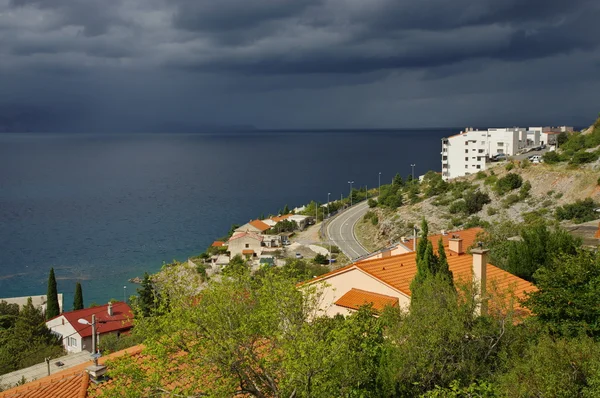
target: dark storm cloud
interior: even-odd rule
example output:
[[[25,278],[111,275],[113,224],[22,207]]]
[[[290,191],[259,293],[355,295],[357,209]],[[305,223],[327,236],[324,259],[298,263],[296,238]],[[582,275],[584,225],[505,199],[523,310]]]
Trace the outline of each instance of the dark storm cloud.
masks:
[[[186,125],[200,121],[267,124],[303,121],[308,125],[335,124],[347,114],[347,123],[405,124],[438,107],[438,98],[454,97],[467,113],[473,100],[480,106],[513,91],[522,92],[524,103],[532,102],[533,95],[570,81],[573,87],[593,86],[598,80],[600,56],[600,2],[593,0],[418,0],[110,0],[0,0],[0,85],[4,90],[0,103],[0,124],[15,119],[21,127],[29,115],[39,114],[41,120],[58,125],[66,110],[77,108],[77,121],[92,121],[99,126],[110,126],[111,121],[127,126],[145,126],[183,118]],[[395,116],[403,109],[410,113],[411,120]],[[46,117],[43,109],[53,109],[58,118]],[[451,120],[460,109],[447,110],[447,120]],[[514,111],[526,114],[526,105]],[[31,111],[14,112],[15,107]]]

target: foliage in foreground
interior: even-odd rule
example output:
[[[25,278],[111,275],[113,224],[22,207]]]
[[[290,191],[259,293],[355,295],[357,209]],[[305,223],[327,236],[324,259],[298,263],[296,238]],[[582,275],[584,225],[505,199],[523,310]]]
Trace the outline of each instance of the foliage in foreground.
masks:
[[[0,374],[6,373],[44,362],[44,358],[49,357],[54,358],[62,355],[64,351],[60,341],[46,326],[44,316],[40,309],[34,307],[30,297],[27,303],[20,311],[17,304],[8,304],[4,301],[0,301]]]

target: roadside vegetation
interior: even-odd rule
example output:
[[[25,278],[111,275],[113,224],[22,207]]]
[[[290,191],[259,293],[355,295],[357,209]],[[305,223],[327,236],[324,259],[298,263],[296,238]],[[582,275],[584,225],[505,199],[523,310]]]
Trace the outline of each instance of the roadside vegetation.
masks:
[[[376,317],[371,306],[365,306],[348,317],[314,317],[321,291],[311,285],[298,288],[297,282],[313,278],[327,268],[304,260],[290,260],[283,268],[266,267],[252,274],[243,261],[236,261],[221,281],[212,280],[198,297],[178,296],[175,290],[155,301],[157,310],[137,319],[134,334],[146,344],[147,362],[141,363],[124,357],[110,364],[111,387],[103,391],[104,396],[123,395],[132,396],[164,392],[165,386],[180,381],[177,393],[186,396],[230,396],[241,394],[257,397],[279,396],[312,397],[347,396],[378,397],[419,396],[427,397],[596,396],[600,393],[600,330],[596,321],[600,315],[600,253],[580,249],[578,241],[559,228],[541,224],[507,224],[486,231],[486,245],[492,249],[493,257],[533,280],[539,290],[531,294],[523,304],[534,316],[524,318],[513,307],[481,316],[477,315],[478,300],[474,286],[453,283],[443,251],[426,239],[421,239],[417,252],[417,276],[411,286],[413,298],[409,309],[387,308]],[[517,229],[521,240],[506,241],[505,237]],[[428,224],[421,224],[421,235],[427,234]]]

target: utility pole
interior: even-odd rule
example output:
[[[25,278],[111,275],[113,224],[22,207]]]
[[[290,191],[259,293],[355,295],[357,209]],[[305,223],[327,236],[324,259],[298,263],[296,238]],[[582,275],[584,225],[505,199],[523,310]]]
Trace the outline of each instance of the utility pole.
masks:
[[[327,205],[328,219],[330,216],[330,197],[331,193],[328,193],[327,200]]]
[[[350,185],[350,207],[352,207],[352,183],[353,185],[354,181],[348,181],[348,182]]]
[[[415,164],[411,164],[412,171],[411,173],[412,177],[412,181],[414,181],[414,167],[417,165]]]
[[[379,172],[378,177],[378,193],[379,197],[381,193],[380,189],[381,183],[381,174],[383,173]]]

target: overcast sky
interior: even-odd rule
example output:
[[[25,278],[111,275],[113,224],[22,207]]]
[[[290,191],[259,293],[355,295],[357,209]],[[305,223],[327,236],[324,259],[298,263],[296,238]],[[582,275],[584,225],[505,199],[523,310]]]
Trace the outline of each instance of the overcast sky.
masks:
[[[252,125],[262,128],[332,128],[590,124],[600,111],[600,0],[131,0],[0,0],[0,130],[75,131],[135,131],[184,130],[204,125]]]

